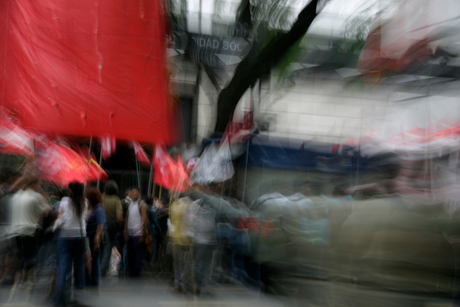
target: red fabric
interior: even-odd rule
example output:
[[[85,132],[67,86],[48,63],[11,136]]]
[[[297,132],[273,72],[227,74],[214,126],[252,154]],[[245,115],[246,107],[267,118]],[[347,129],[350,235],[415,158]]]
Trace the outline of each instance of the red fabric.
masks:
[[[384,75],[396,72],[402,73],[419,62],[424,58],[436,58],[429,45],[433,41],[438,39],[435,37],[426,37],[416,40],[406,48],[406,42],[398,41],[393,41],[390,46],[382,46],[383,30],[386,24],[382,24],[381,16],[381,11],[376,16],[371,30],[369,33],[362,51],[356,68],[365,75],[370,77],[377,81]],[[402,33],[406,33],[404,29],[401,29]],[[387,32],[386,36],[390,36]]]
[[[249,231],[258,232],[259,232],[259,222],[255,217],[251,216],[246,216],[248,217],[240,217],[238,223],[238,228],[241,229],[248,229]]]
[[[0,119],[0,152],[9,154],[13,154],[31,156],[33,155],[33,136],[27,131],[23,129],[14,123],[8,118],[5,117]]]
[[[154,183],[164,187],[164,188],[171,189],[175,192],[184,192],[190,189],[191,182],[189,177],[183,166],[183,164],[180,155],[179,155],[177,163],[167,154],[165,147],[160,145],[156,145],[155,149],[154,158],[154,164],[155,168],[154,177]]]
[[[175,182],[174,191],[177,192],[184,192],[189,190],[191,186],[191,181],[185,169],[184,168],[180,155],[178,157],[176,174],[175,177]]]
[[[150,160],[147,155],[142,146],[137,142],[133,141],[131,144],[134,150],[136,158],[144,167],[150,167]]]
[[[250,109],[245,115],[242,123],[240,122],[234,122],[232,115],[222,137],[221,145],[226,138],[228,138],[230,144],[242,143],[248,140],[252,133],[254,129],[253,113]]]
[[[14,112],[24,128],[47,133],[86,136],[112,135],[119,139],[168,144],[176,141],[175,120],[179,104],[171,104],[169,90],[169,76],[166,70],[165,26],[160,0],[127,1],[123,0],[2,0],[0,4],[0,101],[7,112]]]
[[[40,172],[42,178],[62,186],[66,186],[72,182],[78,182],[83,183],[86,181],[97,181],[100,167],[96,161],[94,155],[92,155],[89,162],[83,153],[85,149],[84,148],[78,153],[67,146],[62,144],[57,144],[46,140],[38,141],[36,143],[37,152],[36,156],[36,165]],[[100,177],[102,181],[106,181],[108,178],[106,172],[101,169]]]
[[[166,149],[164,146],[156,144],[155,148],[154,157],[154,165],[155,169],[154,176],[154,183],[164,187],[168,189],[173,187],[174,181],[173,183],[173,178],[176,166],[174,162],[170,156],[166,153]]]
[[[191,158],[186,164],[185,169],[188,174],[189,174],[195,169],[198,164],[200,160],[200,158],[198,157],[193,157],[195,158]]]
[[[112,137],[104,137],[102,138],[101,139],[101,150],[104,161],[105,160],[109,159],[111,155],[115,153],[116,151],[116,139]]]

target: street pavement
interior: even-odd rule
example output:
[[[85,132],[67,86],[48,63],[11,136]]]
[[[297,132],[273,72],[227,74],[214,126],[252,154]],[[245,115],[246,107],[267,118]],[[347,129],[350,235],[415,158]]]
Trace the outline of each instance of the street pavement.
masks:
[[[194,306],[217,307],[226,307],[239,306],[243,307],[262,306],[270,307],[275,306],[280,306],[280,301],[274,297],[266,296],[252,290],[236,285],[220,285],[211,283],[205,292],[198,296],[189,294],[175,293],[169,285],[168,280],[164,278],[145,278],[136,280],[132,280],[116,277],[102,280],[99,289],[92,288],[88,288],[82,291],[74,291],[73,298],[81,304],[76,306],[92,306],[125,307],[123,306],[141,307],[145,306],[152,307],[190,307]],[[18,287],[13,295],[11,295],[11,287],[0,289],[0,307],[15,306],[52,306],[51,302],[46,300],[48,290],[46,284],[37,284],[32,291],[26,287],[28,286]]]
[[[210,281],[206,292],[199,296],[188,294],[175,293],[169,283],[168,279],[163,277],[150,277],[133,280],[123,278],[113,277],[102,280],[99,289],[89,288],[74,293],[74,299],[80,304],[72,306],[131,307],[193,307],[197,306],[212,307],[255,307],[259,306],[270,307],[280,306],[285,307],[297,306],[320,307],[394,307],[398,306],[421,307],[452,307],[451,299],[430,296],[425,294],[412,294],[357,287],[343,282],[319,281],[305,279],[282,281],[280,282],[291,290],[288,295],[281,295],[260,293],[239,285],[222,285]],[[37,283],[32,291],[24,287],[18,289],[11,296],[11,288],[0,289],[0,307],[17,306],[52,306],[51,302],[46,300],[47,292],[47,283]]]

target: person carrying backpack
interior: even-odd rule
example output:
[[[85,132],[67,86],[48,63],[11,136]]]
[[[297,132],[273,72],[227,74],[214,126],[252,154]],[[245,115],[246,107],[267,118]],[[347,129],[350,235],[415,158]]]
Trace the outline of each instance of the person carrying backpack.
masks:
[[[143,255],[142,246],[148,232],[149,223],[148,220],[148,211],[146,203],[140,199],[140,193],[138,188],[133,188],[130,193],[132,202],[129,205],[125,225],[124,235],[126,239],[127,257],[128,272],[130,277],[139,277],[142,270],[142,261]]]

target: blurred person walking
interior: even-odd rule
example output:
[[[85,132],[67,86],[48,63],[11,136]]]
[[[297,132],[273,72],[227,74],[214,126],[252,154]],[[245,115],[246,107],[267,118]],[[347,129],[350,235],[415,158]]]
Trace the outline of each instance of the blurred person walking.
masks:
[[[125,193],[125,197],[121,200],[122,208],[122,222],[120,227],[120,231],[117,234],[116,246],[118,251],[121,256],[118,269],[119,273],[127,274],[126,255],[126,241],[124,233],[125,226],[128,209],[129,205],[132,201],[131,196],[131,190],[127,190]]]
[[[12,184],[17,180],[17,173],[10,169],[6,168],[1,170],[0,175],[0,193],[1,197],[0,202],[0,286],[6,286],[14,284],[14,259],[13,255],[14,251],[14,246],[13,241],[9,236],[9,231],[11,223],[11,200],[16,191],[11,189]]]
[[[123,221],[123,210],[121,201],[118,195],[118,187],[115,181],[110,180],[107,184],[105,188],[105,192],[103,196],[102,195],[104,210],[105,210],[106,220],[107,235],[104,240],[104,244],[102,254],[103,254],[101,266],[101,272],[102,276],[105,276],[109,267],[112,253],[112,250],[116,243],[118,233],[121,228]]]
[[[162,232],[155,212],[153,207],[154,199],[149,197],[144,200],[148,208],[149,219],[149,231],[151,251],[149,254],[148,260],[151,265],[155,265],[157,261],[160,242],[162,238]]]
[[[91,252],[91,272],[87,276],[85,285],[99,287],[99,280],[101,272],[100,263],[100,248],[106,226],[106,217],[102,202],[102,196],[97,188],[90,188],[86,194],[89,206],[89,213],[87,225],[87,236],[89,239],[89,244]]]
[[[215,211],[207,204],[199,200],[193,202],[188,198],[189,204],[186,217],[187,221],[186,223],[190,232],[189,236],[193,237],[192,253],[194,278],[193,282],[195,295],[200,295],[208,280],[213,258],[213,254],[217,244],[215,231],[216,225],[215,221],[216,217]]]
[[[9,235],[16,242],[16,255],[18,262],[18,268],[22,276],[19,279],[19,274],[16,274],[16,286],[20,280],[24,281],[27,278],[33,278],[34,275],[33,270],[36,264],[36,236],[38,231],[41,227],[41,219],[47,215],[50,209],[40,185],[39,178],[31,176],[24,176],[17,181],[14,185],[20,189],[14,195],[11,200],[11,223]]]
[[[132,200],[129,205],[125,225],[126,251],[129,277],[139,277],[141,273],[143,265],[142,262],[143,256],[142,245],[145,240],[145,235],[147,234],[148,220],[148,210],[146,205],[140,198],[140,193],[137,187],[131,190],[130,196]]]
[[[57,249],[58,257],[58,272],[56,282],[56,291],[55,306],[66,306],[68,303],[68,298],[67,291],[70,287],[70,276],[73,263],[75,283],[76,289],[83,289],[85,286],[85,249],[84,238],[86,238],[86,219],[88,205],[84,198],[84,186],[79,183],[69,183],[70,197],[63,197],[60,203],[58,214],[58,218],[55,224],[55,228],[59,228],[60,232]]]
[[[170,216],[171,226],[168,230],[168,234],[171,238],[173,259],[174,283],[175,292],[180,292],[195,291],[195,286],[191,283],[194,281],[191,270],[192,266],[190,247],[192,242],[191,237],[193,236],[188,228],[187,229],[188,223],[187,213],[192,201],[188,198],[180,198],[172,203],[170,210]]]

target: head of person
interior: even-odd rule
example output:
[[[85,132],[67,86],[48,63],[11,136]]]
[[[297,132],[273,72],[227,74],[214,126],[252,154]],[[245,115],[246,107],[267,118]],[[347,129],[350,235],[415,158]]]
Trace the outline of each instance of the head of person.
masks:
[[[60,192],[60,198],[62,199],[64,197],[70,197],[70,193],[71,194],[69,189],[65,188],[67,189],[62,189]]]
[[[88,200],[90,208],[94,208],[95,207],[99,204],[102,204],[102,196],[100,192],[97,188],[93,187],[92,187],[88,189],[86,193],[86,199]]]
[[[140,196],[140,192],[138,188],[136,187],[135,187],[131,189],[130,194],[130,198],[134,201],[135,201],[139,200]]]
[[[114,195],[112,196],[117,196],[118,194],[118,186],[116,182],[112,180],[109,180],[106,185],[105,188],[104,193],[109,196]]]
[[[152,207],[154,202],[154,199],[151,197],[146,197],[145,196],[144,201],[149,207]]]
[[[38,177],[31,175],[24,175],[15,182],[14,187],[15,190],[23,190],[30,189],[39,192],[41,187],[40,185],[40,181]]]
[[[76,210],[77,215],[80,217],[83,211],[84,197],[84,185],[78,182],[73,182],[68,185],[68,188],[70,196],[72,203]]]

